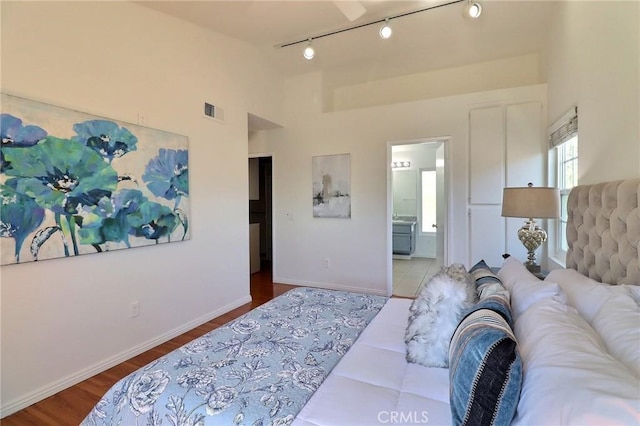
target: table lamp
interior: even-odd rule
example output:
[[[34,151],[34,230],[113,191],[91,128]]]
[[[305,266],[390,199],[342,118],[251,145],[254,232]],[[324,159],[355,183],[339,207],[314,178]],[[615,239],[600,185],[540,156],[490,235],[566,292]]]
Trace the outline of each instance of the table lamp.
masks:
[[[539,246],[547,240],[547,232],[535,223],[534,219],[560,218],[560,192],[558,188],[548,187],[534,187],[530,182],[527,187],[503,188],[502,217],[517,217],[527,219],[524,224],[518,231],[518,237],[528,252],[528,259],[525,265],[529,271],[535,274],[540,273],[540,265],[536,263],[535,252]]]

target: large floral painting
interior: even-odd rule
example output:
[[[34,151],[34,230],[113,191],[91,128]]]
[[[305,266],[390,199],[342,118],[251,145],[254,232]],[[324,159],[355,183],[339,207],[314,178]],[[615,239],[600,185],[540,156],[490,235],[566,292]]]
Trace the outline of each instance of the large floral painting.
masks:
[[[3,94],[1,94],[0,129],[2,140],[0,155],[0,244],[2,265],[20,263],[164,243],[189,239],[189,196],[188,137],[98,117],[68,109]]]

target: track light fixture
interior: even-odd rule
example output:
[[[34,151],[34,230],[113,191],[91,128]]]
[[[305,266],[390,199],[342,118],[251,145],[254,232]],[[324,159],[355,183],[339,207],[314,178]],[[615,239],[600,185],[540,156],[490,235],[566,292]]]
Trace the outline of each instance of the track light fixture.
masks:
[[[465,17],[474,19],[479,18],[482,13],[482,5],[478,2],[473,1],[471,0],[467,0],[467,1],[463,9],[463,14]]]
[[[382,39],[387,39],[391,37],[392,33],[392,29],[389,24],[389,18],[386,18],[385,21],[384,25],[380,28],[379,33],[379,34]]]
[[[315,51],[312,45],[312,40],[313,39],[309,38],[308,43],[303,52],[305,59],[310,60],[314,58],[315,52]]]
[[[392,36],[392,30],[389,24],[390,20],[415,14],[442,7],[464,2],[463,15],[469,18],[478,18],[482,12],[482,6],[479,2],[471,0],[453,0],[448,2],[412,11],[391,16],[385,19],[381,19],[317,35],[311,38],[303,39],[281,44],[274,46],[277,48],[282,48],[306,42],[308,43],[304,50],[304,57],[308,60],[313,59],[315,52],[312,43],[312,39],[318,39],[376,24],[384,23],[378,32],[381,38],[386,39]]]

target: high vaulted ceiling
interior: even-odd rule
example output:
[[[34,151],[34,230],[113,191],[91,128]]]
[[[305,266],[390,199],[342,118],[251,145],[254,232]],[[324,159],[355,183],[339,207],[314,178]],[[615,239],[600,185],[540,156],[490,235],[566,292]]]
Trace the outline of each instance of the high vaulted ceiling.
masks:
[[[267,0],[201,1],[137,1],[136,3],[247,42],[262,50],[285,76],[321,70],[337,85],[351,84],[464,65],[542,51],[544,47],[548,20],[557,2],[536,0],[482,1],[483,12],[479,20],[464,19],[462,13],[464,2],[446,5],[392,20],[393,36],[386,41],[377,36],[381,24],[370,25],[315,40],[316,57],[310,61],[303,59],[302,51],[306,43],[280,48],[279,45],[421,9],[448,3],[442,0],[406,1],[374,0],[348,1]]]

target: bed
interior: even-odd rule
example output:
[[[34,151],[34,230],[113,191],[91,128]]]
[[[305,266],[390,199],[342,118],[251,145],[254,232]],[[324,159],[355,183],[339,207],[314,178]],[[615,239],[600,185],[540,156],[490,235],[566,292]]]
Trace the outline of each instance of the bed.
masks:
[[[437,425],[458,424],[640,424],[640,275],[638,245],[640,238],[640,178],[574,188],[569,197],[567,269],[554,270],[542,281],[534,276],[516,259],[506,258],[497,274],[489,273],[480,261],[473,268],[480,295],[489,287],[505,291],[491,291],[463,316],[454,331],[449,352],[449,368],[428,367],[407,361],[406,335],[413,300],[309,288],[296,288],[138,370],[115,384],[85,418],[82,425],[179,425],[222,424],[319,426],[324,425],[425,424]],[[490,324],[491,331],[514,343],[503,351],[511,356],[507,373],[495,374],[507,361],[487,361],[489,354],[496,359],[495,343],[488,351],[473,350],[473,339],[488,340],[480,324]]]

